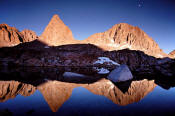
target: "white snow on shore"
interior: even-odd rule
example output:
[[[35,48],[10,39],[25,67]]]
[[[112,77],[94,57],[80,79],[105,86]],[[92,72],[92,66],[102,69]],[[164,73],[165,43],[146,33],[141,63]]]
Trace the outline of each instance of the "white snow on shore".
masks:
[[[51,48],[49,46],[45,46],[44,48]]]
[[[104,68],[99,68],[95,67],[93,68],[99,72],[96,73],[101,74],[108,74],[110,71],[109,70]]]
[[[116,65],[120,66],[119,65],[121,64],[117,64],[119,63],[113,61],[107,57],[98,57],[98,60],[93,63],[94,64],[104,64],[106,61],[106,63],[110,63]]]

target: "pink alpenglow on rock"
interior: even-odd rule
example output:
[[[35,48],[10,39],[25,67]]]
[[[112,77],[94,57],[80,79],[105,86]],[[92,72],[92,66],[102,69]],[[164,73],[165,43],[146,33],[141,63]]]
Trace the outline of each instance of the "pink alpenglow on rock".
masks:
[[[72,32],[64,23],[59,17],[58,15],[54,15],[49,23],[40,37],[40,40],[50,46],[57,46],[61,45],[70,44],[74,43],[75,40],[73,36]]]

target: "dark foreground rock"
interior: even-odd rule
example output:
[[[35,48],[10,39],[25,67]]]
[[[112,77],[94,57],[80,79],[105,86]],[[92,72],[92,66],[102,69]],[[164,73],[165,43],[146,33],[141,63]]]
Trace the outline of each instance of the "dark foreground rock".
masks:
[[[21,44],[17,46],[8,48],[0,48],[0,65],[11,66],[9,67],[20,66],[24,66],[45,67],[66,67],[64,66],[73,67],[99,67],[104,68],[110,71],[114,69],[116,67],[115,63],[111,63],[95,64],[95,62],[99,60],[99,57],[104,57],[108,58],[113,62],[115,62],[119,64],[126,64],[132,72],[133,74],[137,74],[153,76],[160,75],[167,76],[171,76],[175,75],[175,67],[174,69],[175,64],[175,60],[173,59],[158,59],[154,57],[150,56],[147,55],[140,51],[131,50],[127,49],[116,51],[105,51],[102,49],[97,47],[97,46],[89,44],[71,44],[54,47],[49,47],[43,43],[37,40],[34,40],[34,41]]]

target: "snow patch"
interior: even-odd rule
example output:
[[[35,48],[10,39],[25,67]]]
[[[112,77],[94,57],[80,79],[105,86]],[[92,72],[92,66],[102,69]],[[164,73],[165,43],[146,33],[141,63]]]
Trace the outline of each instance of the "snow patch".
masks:
[[[99,68],[95,67],[93,68],[99,72],[96,73],[101,74],[108,74],[110,71],[109,70],[104,68]]]
[[[162,58],[164,57],[160,54],[158,54],[158,57]]]
[[[120,49],[124,49],[127,48],[131,49],[131,45],[127,44],[120,46]]]
[[[115,47],[119,47],[121,45],[117,44],[111,43],[113,44],[109,43],[111,44],[107,44],[107,46]]]
[[[110,63],[115,65],[119,65],[117,66],[121,65],[119,64],[118,63],[113,61],[107,57],[98,57],[98,60],[93,63],[94,64],[99,64]]]
[[[49,48],[49,46],[45,46],[44,48]]]
[[[49,81],[49,79],[45,78],[44,77],[44,81]]]

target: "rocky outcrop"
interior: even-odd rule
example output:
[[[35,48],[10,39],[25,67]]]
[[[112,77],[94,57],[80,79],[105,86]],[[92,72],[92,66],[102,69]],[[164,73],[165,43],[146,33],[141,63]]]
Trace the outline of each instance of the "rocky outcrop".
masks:
[[[23,36],[23,42],[29,42],[34,40],[38,38],[38,37],[35,32],[27,29],[23,30],[21,33]]]
[[[21,43],[28,42],[32,41],[38,38],[36,34],[34,34],[36,33],[30,30],[24,30],[21,32],[19,32],[16,28],[12,27],[8,26],[10,25],[4,24],[0,24],[0,47],[8,47],[15,46]]]
[[[154,65],[157,65],[157,59],[151,56],[149,56],[144,53],[140,51],[125,49],[123,50],[105,52],[103,55],[108,57],[113,60],[119,63],[120,64],[127,64],[131,70],[132,71],[136,70],[137,69],[148,67],[150,67]]]
[[[85,43],[90,43],[98,46],[104,49],[105,50],[119,50],[128,48],[132,50],[138,50],[142,51],[146,54],[157,57],[163,57],[167,56],[159,47],[157,43],[151,38],[143,31],[138,27],[135,27],[125,23],[122,23],[114,25],[111,29],[110,29],[105,32],[101,33],[97,33],[82,41]]]
[[[58,15],[54,15],[49,23],[40,37],[40,40],[46,44],[50,46],[56,46],[68,44],[73,44],[75,41],[74,36],[73,38],[72,32],[63,22],[59,17]]]
[[[10,25],[4,24],[0,24],[0,47],[6,47],[15,46],[22,42],[23,42],[23,37],[21,33],[15,28],[13,27],[8,26]]]
[[[168,74],[169,77],[171,72],[173,77],[174,73],[173,68],[174,62],[170,60],[164,60],[157,59],[154,57],[146,55],[144,52],[133,50],[123,49],[125,50],[111,51],[104,51],[93,45],[89,44],[82,44],[66,45],[62,46],[45,48],[45,45],[42,45],[35,40],[35,41],[25,43],[15,47],[11,48],[1,48],[0,51],[0,65],[9,66],[17,66],[15,65],[22,66],[43,66],[43,67],[47,66],[51,67],[60,66],[72,66],[91,67],[91,71],[92,73],[99,72],[98,70],[92,70],[93,67],[96,66],[100,68],[107,69],[106,71],[109,72],[115,68],[116,67],[115,62],[121,64],[126,64],[133,73],[134,70],[138,74],[144,73],[145,74],[149,74],[149,78],[152,75],[156,75],[160,76],[162,69],[163,69],[165,73],[163,74]],[[104,57],[109,59],[114,62],[104,63],[99,65],[98,65],[94,62],[98,61],[98,58],[104,58]],[[85,50],[84,49],[84,48],[89,48]],[[166,63],[161,63],[159,62],[164,62]],[[163,67],[164,68],[159,68],[159,67]],[[171,68],[166,68],[169,67]]]
[[[173,51],[169,53],[169,57],[174,59],[175,57],[175,50],[173,50]]]
[[[19,83],[21,82],[15,81],[0,81],[0,102],[4,102],[9,99],[15,98],[18,94],[21,94],[23,96],[29,96],[33,94],[35,92],[36,88],[33,86],[29,84]]]

